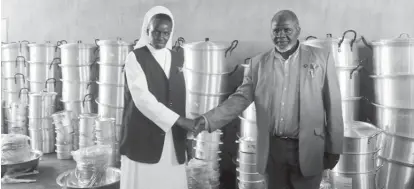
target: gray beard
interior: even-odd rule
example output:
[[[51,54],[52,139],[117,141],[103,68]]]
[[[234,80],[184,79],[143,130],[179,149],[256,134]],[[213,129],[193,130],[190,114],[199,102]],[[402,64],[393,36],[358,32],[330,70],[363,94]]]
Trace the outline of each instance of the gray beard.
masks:
[[[279,52],[284,53],[288,51],[293,48],[294,45],[288,45],[287,48],[283,49],[280,49],[277,45],[276,48]]]

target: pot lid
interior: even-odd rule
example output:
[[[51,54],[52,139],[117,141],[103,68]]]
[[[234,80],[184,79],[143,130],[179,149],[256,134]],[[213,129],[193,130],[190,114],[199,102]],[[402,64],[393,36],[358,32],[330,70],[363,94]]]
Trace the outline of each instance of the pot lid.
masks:
[[[15,43],[17,42],[13,42],[13,43],[4,44],[2,45],[2,49],[18,48],[25,46],[26,46],[29,44],[25,42],[22,43],[22,42]]]
[[[120,40],[99,40],[97,43],[98,46],[105,46],[105,45],[109,46],[113,46],[117,45],[122,46],[132,46],[132,43],[130,43]]]
[[[206,38],[205,41],[201,41],[197,42],[189,43],[183,45],[183,48],[187,49],[198,50],[224,50],[230,47],[230,44],[228,44],[220,42],[213,42],[208,39],[210,38]]]
[[[89,49],[96,48],[96,45],[92,44],[76,43],[66,43],[68,44],[63,44],[59,46],[59,48],[64,49],[72,48],[85,49]]]
[[[28,44],[29,47],[55,47],[58,45],[54,44],[53,44],[49,42],[45,42],[47,43],[42,43],[38,44],[34,43]]]
[[[349,138],[367,138],[376,135],[382,131],[373,125],[369,123],[357,121],[354,122],[351,122],[345,123],[344,132],[344,137]]]
[[[413,45],[414,43],[414,38],[412,38],[407,34],[404,33],[399,36],[399,37],[392,39],[385,39],[373,41],[371,44],[374,46],[388,45],[397,46]]]

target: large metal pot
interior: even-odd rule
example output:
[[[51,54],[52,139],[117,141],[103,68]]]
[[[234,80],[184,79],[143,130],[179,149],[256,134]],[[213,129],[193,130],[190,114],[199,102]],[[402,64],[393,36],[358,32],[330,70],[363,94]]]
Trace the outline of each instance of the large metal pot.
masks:
[[[382,131],[371,124],[364,122],[354,121],[356,122],[349,122],[345,123],[344,132],[343,150],[343,154],[359,154],[372,153],[378,151],[377,144],[377,140],[379,135]]]
[[[3,77],[5,86],[1,86],[8,91],[20,91],[20,89],[24,88],[28,88],[29,86],[24,75],[20,73],[16,73],[14,77],[8,78],[4,78]]]
[[[29,82],[30,90],[33,93],[37,93],[43,91],[54,92],[58,92],[56,93],[60,94],[62,93],[61,88],[62,90],[62,82],[60,81],[56,81],[56,79],[54,78],[49,78],[42,82],[37,81],[27,80]]]
[[[30,93],[28,94],[29,98],[29,118],[43,118],[43,115],[45,115],[43,107],[43,95],[40,93]]]
[[[245,120],[256,123],[256,110],[254,102],[252,103],[243,111],[242,116]]]
[[[91,113],[95,113],[96,111],[96,105],[92,99],[88,99],[84,98],[86,99],[82,101],[62,101],[64,104],[65,110],[71,111],[73,115],[74,116],[76,117],[80,115],[81,114]]]
[[[262,175],[258,173],[249,173],[241,171],[239,168],[236,168],[236,176],[241,179],[239,180],[248,181],[260,181],[264,180],[265,177]]]
[[[360,96],[360,81],[359,70],[363,69],[362,68],[362,67],[363,66],[359,65],[358,66],[350,67],[336,67],[337,77],[338,75],[339,84],[342,98],[352,97],[356,97]]]
[[[414,74],[414,66],[413,68],[414,60],[413,56],[414,54],[414,39],[408,36],[403,38],[404,34],[401,34],[399,38],[373,41],[370,46],[373,50],[373,73],[376,75],[383,75],[406,74]]]
[[[29,64],[29,68],[30,72],[29,77],[28,79],[32,81],[39,82],[44,82],[46,79],[51,78],[55,78],[57,70],[52,65],[51,67],[49,63],[37,62],[28,62]]]
[[[400,136],[406,136],[404,137],[414,138],[414,127],[411,126],[414,124],[414,109],[409,109],[390,107],[380,105],[373,103],[375,107],[375,125],[384,130],[388,133]]]
[[[62,82],[62,100],[65,101],[79,101],[83,100],[84,96],[88,94],[96,94],[96,93],[93,87],[93,81],[81,81],[65,80],[61,80]]]
[[[219,150],[221,145],[224,143],[220,142],[209,142],[198,140],[194,140],[195,142],[195,147],[199,149],[212,150]]]
[[[358,51],[356,47],[357,37],[357,33],[353,30],[348,30],[343,33],[342,38],[332,38],[332,34],[327,34],[327,39],[315,39],[317,37],[309,36],[306,41],[303,41],[302,44],[324,49],[332,53],[335,63],[336,67],[353,67],[358,66],[359,62],[359,56]],[[354,35],[353,39],[349,39],[344,37],[349,33],[353,33]]]
[[[124,105],[124,85],[112,84],[103,83],[97,82],[97,83],[99,86],[99,103],[117,107],[123,107]]]
[[[35,63],[49,63],[53,61],[53,59],[59,55],[55,44],[51,44],[50,42],[45,42],[47,43],[39,44],[34,44],[36,43],[30,44],[28,45],[30,54],[30,58],[29,61]]]
[[[414,167],[414,139],[399,136],[391,135],[387,133],[384,133],[383,138],[384,136],[382,149],[380,152],[380,156],[384,158],[392,160],[410,165]]]
[[[91,62],[95,62],[96,57],[95,52],[97,48],[97,46],[90,44],[84,44],[80,41],[76,42],[78,43],[69,43],[60,45],[59,47],[61,50],[61,64],[64,65],[79,65],[90,64]]]
[[[234,72],[221,73],[213,74],[215,73],[196,72],[189,69],[183,68],[184,78],[185,76],[186,85],[189,91],[197,93],[206,94],[210,94],[219,95],[226,94],[230,92],[230,90],[228,87],[229,78]]]
[[[375,182],[377,173],[377,169],[373,171],[365,173],[340,173],[332,171],[328,171],[329,173],[329,183],[331,184],[332,188],[339,189],[345,188],[354,189],[384,189],[382,188],[377,188]]]
[[[252,121],[239,116],[239,117],[241,121],[240,129],[241,137],[248,137],[256,139],[257,137],[257,123]]]
[[[119,65],[106,64],[99,62],[98,61],[99,67],[99,81],[100,83],[111,84],[124,85],[125,81],[124,72],[124,67]]]
[[[125,42],[120,39],[116,40],[98,40],[99,39],[95,40],[95,42],[99,47],[99,54],[100,60],[102,63],[100,64],[114,64],[121,65],[125,64],[125,60],[129,52],[133,50],[133,45],[130,43]]]
[[[361,97],[349,97],[347,98],[343,98],[342,101],[342,113],[344,122],[355,121],[357,121],[359,118],[359,114],[360,100],[363,98]]]
[[[96,76],[97,75],[95,70],[93,69],[94,67],[94,63],[85,63],[87,64],[75,65],[67,65],[61,64],[59,65],[62,71],[62,78],[63,80],[76,81],[83,81],[83,82],[87,81],[91,81],[95,80]]]
[[[18,61],[12,60],[14,61],[3,61],[1,62],[2,66],[1,71],[1,76],[5,78],[10,78],[15,76],[15,74],[20,73],[24,75],[28,75],[29,71],[29,68],[26,61]]]
[[[414,167],[406,164],[404,164],[394,161],[380,157],[379,158],[381,161],[382,167],[379,171],[377,176],[376,183],[378,189],[412,189],[414,186]]]
[[[194,115],[198,116],[214,108],[219,104],[226,99],[229,94],[216,94],[218,95],[210,94],[204,94],[192,92],[187,90],[186,97],[186,108],[187,116],[193,116],[190,114],[196,114]]]
[[[210,142],[221,142],[221,138],[222,134],[223,134],[221,130],[217,130],[211,133],[206,132],[208,131],[204,131],[198,134],[197,136],[197,140],[201,141]]]
[[[184,44],[183,46],[184,52],[185,62],[184,66],[185,68],[194,72],[209,74],[224,74],[230,72],[231,70],[227,64],[226,57],[230,55],[233,50],[237,47],[238,41],[236,40],[233,41],[230,46],[223,43],[217,42],[211,42],[208,37],[204,41]]]
[[[247,164],[252,165],[257,163],[257,154],[255,153],[247,153],[239,150],[237,156],[238,157],[237,161],[242,164]]]
[[[414,108],[414,97],[413,93],[414,89],[414,75],[402,74],[394,75],[372,76],[375,90],[375,103],[386,106],[401,108]]]
[[[332,169],[334,172],[343,173],[364,173],[372,171],[375,171],[377,168],[377,161],[378,153],[376,152],[371,152],[371,153],[349,154],[341,154],[340,158],[336,166]]]
[[[256,153],[256,147],[257,143],[256,138],[247,137],[243,137],[238,140],[236,140],[236,143],[239,143],[239,150],[240,152],[249,153]],[[247,161],[246,163],[248,163]]]
[[[16,91],[10,91],[4,90],[2,91],[4,95],[3,97],[2,97],[4,101],[5,99],[5,104],[4,104],[6,107],[10,105],[10,104],[14,102],[18,102],[26,104],[30,103],[29,102],[28,98],[29,90],[28,88],[23,88],[19,90],[21,91],[14,92]]]
[[[121,107],[112,106],[104,104],[101,104],[99,101],[99,99],[96,99],[95,101],[98,105],[98,115],[102,117],[115,118],[116,120],[116,124],[122,124],[123,113],[124,109],[123,106]]]
[[[29,60],[30,55],[29,54],[29,50],[28,46],[29,42],[27,41],[21,41],[23,42],[13,43],[15,42],[2,45],[2,61],[16,61],[16,58],[19,57],[23,58],[23,60]]]

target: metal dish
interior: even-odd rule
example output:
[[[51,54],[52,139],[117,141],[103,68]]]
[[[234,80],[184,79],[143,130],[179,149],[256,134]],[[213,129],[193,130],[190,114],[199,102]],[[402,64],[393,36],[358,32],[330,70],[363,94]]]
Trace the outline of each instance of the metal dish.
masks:
[[[106,180],[104,185],[99,186],[87,187],[80,187],[73,184],[72,185],[73,180],[72,180],[70,175],[74,173],[75,169],[69,170],[65,172],[60,174],[56,179],[57,184],[61,187],[63,188],[70,189],[88,189],[86,188],[95,189],[108,189],[119,188],[120,186],[120,181],[121,173],[120,169],[110,167],[108,168],[107,168],[105,176],[106,176]]]
[[[26,172],[30,172],[37,169],[39,162],[40,157],[44,154],[40,151],[34,150],[33,149],[31,153],[32,155],[32,159],[24,162],[9,164],[1,164],[1,175],[3,178],[4,174],[8,171],[13,172],[22,172],[22,171]]]

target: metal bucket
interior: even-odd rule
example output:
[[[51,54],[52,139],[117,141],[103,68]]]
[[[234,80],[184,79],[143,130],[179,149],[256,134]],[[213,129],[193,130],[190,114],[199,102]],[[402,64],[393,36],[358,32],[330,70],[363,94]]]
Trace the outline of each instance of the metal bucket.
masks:
[[[2,61],[1,63],[2,67],[1,72],[1,76],[4,78],[11,78],[15,76],[15,74],[19,74],[18,73],[22,74],[26,76],[29,72],[29,68],[26,62],[24,61],[18,61],[14,60],[12,61]]]
[[[411,126],[414,124],[414,109],[409,109],[390,107],[380,105],[373,103],[375,107],[375,125],[391,134],[408,137],[410,138],[414,138],[414,127]]]
[[[124,67],[123,65],[109,65],[104,63],[98,62],[99,66],[99,83],[109,84],[113,84],[122,86],[125,84]]]
[[[42,152],[45,153],[53,153],[55,149],[55,133],[53,129],[54,128],[49,128],[51,129],[43,129],[43,139]]]
[[[125,42],[120,39],[116,40],[102,40],[96,41],[96,43],[99,47],[99,53],[100,61],[104,64],[116,64],[121,65],[125,64],[125,60],[129,52],[133,50],[133,45],[130,43]]]
[[[241,117],[251,122],[256,122],[256,108],[254,103],[251,103],[243,112]]]
[[[370,77],[373,78],[375,98],[375,103],[385,106],[391,107],[402,108],[409,108],[414,109],[414,97],[413,93],[414,89],[414,75],[410,75],[406,74],[406,75],[401,74],[399,75],[395,75],[373,76]]]
[[[124,86],[122,85],[113,84],[109,84],[97,82],[97,83],[99,86],[99,103],[109,105],[109,106],[122,107],[124,106]]]
[[[90,44],[84,44],[80,41],[77,42],[79,43],[71,43],[63,44],[59,47],[61,50],[61,65],[79,65],[86,64],[92,62],[94,62],[96,58],[95,49],[96,51],[97,46]]]
[[[123,130],[122,125],[115,125],[116,133],[115,131],[116,135],[116,141],[119,142],[121,141],[123,135],[122,128]]]
[[[363,97],[351,97],[347,98],[343,98],[342,101],[342,110],[343,118],[344,122],[355,121],[356,121],[359,119],[359,115],[360,99]]]

